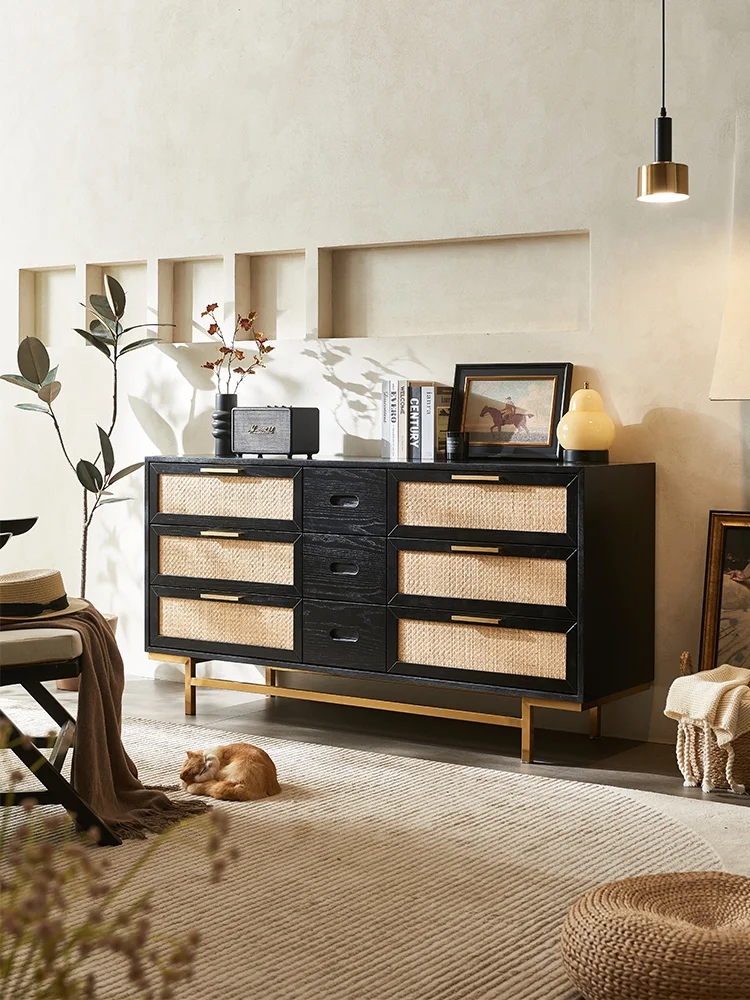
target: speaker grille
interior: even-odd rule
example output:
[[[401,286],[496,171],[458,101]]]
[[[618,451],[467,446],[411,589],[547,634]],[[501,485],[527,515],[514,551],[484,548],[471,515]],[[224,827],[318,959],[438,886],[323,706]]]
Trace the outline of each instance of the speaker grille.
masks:
[[[161,474],[159,478],[159,511],[163,513],[198,516],[233,517],[268,519],[293,520],[294,494],[293,478],[249,477],[221,475]]]
[[[401,662],[459,669],[554,679],[566,679],[566,637],[563,633],[513,629],[472,624],[401,619],[398,624],[398,657]]]
[[[405,525],[492,530],[529,531],[563,533],[567,530],[567,491],[565,487],[510,484],[402,481],[399,485],[398,522]]]

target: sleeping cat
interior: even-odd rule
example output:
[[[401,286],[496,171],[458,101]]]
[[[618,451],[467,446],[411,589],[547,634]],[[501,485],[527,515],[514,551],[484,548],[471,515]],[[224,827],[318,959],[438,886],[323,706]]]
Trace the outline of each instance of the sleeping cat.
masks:
[[[209,796],[222,800],[244,801],[257,800],[280,792],[275,764],[264,750],[247,743],[236,743],[197,751],[187,751],[187,757],[180,774],[183,789],[191,794]]]

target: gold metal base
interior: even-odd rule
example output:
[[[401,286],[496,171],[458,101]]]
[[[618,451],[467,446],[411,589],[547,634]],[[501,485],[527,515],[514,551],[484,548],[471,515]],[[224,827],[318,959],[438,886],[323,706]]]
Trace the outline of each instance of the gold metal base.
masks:
[[[237,691],[309,701],[358,707],[440,718],[516,728],[521,730],[521,762],[532,763],[534,759],[534,712],[539,708],[578,712],[589,711],[589,733],[592,738],[600,737],[600,705],[648,690],[651,684],[642,684],[622,692],[586,703],[568,702],[541,698],[521,697],[521,716],[511,716],[347,695],[283,687],[278,685],[278,672],[283,671],[293,672],[295,668],[265,667],[265,683],[230,681],[196,676],[197,659],[168,654],[148,653],[150,659],[184,664],[185,674],[185,715],[196,715],[196,691],[197,687]]]
[[[671,202],[685,200],[689,197],[689,175],[688,165],[671,161],[660,161],[640,166],[638,172],[637,200],[649,202]]]

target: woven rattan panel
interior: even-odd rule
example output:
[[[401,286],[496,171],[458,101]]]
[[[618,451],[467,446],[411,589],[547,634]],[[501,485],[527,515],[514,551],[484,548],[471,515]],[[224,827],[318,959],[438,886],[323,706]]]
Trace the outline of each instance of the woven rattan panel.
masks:
[[[398,554],[398,585],[400,594],[524,603],[566,607],[566,565],[564,560],[411,550],[401,550]]]
[[[294,609],[250,604],[226,603],[218,601],[163,597],[160,601],[160,634],[166,637],[192,639],[218,643],[228,643],[286,649],[294,649]]]
[[[248,477],[213,475],[162,474],[159,478],[159,511],[164,513],[199,516],[234,517],[293,520],[293,502],[294,486],[292,478]]]
[[[159,538],[159,573],[171,576],[231,580],[284,585],[294,585],[294,545],[290,543],[220,538],[202,538],[164,535]]]
[[[473,624],[400,619],[398,625],[398,657],[401,662],[554,679],[564,679],[566,675],[566,637],[563,633],[501,628]]]
[[[405,525],[492,530],[529,531],[563,533],[567,530],[567,491],[565,487],[505,484],[403,481],[399,485],[398,522]]]

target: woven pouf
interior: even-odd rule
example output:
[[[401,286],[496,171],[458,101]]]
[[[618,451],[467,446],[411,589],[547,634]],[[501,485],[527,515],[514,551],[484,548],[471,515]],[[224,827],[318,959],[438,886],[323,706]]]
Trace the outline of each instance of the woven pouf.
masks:
[[[717,871],[701,871],[640,876],[605,884],[581,896],[568,913],[562,932],[561,944],[563,964],[585,1000],[750,1000],[750,878]]]

